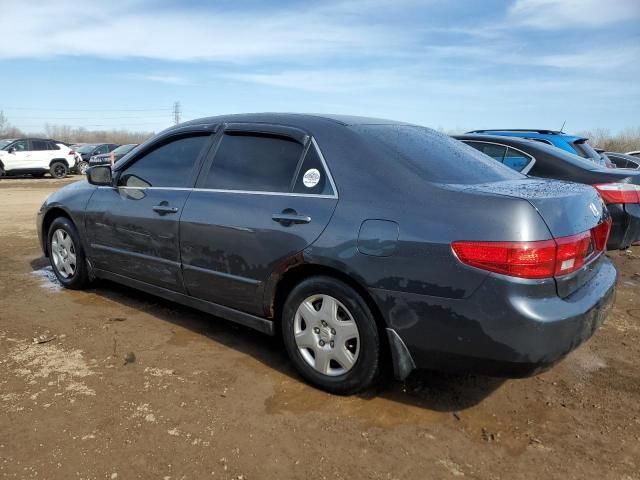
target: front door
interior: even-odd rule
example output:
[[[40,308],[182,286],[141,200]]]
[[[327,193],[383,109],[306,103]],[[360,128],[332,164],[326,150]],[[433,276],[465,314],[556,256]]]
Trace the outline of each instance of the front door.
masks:
[[[31,168],[32,163],[31,158],[32,152],[31,152],[28,140],[20,140],[13,143],[8,150],[11,152],[3,157],[4,166],[5,170],[10,171],[26,170]]]
[[[274,127],[272,132],[263,124],[257,133],[248,126],[236,125],[227,127],[221,135],[214,157],[202,170],[196,188],[187,201],[181,220],[180,231],[184,281],[189,295],[259,315],[263,315],[263,292],[265,283],[271,274],[298,254],[318,237],[329,221],[337,203],[336,191],[314,142],[305,136]]]
[[[210,143],[210,134],[206,133],[178,137],[142,152],[121,170],[115,173],[116,187],[99,187],[91,198],[87,209],[86,226],[90,243],[91,256],[96,268],[176,291],[183,291],[179,251],[179,219],[196,177],[200,162]]]

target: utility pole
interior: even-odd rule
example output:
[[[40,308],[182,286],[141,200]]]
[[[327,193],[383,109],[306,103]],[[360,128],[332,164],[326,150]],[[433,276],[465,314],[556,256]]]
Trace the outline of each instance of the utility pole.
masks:
[[[181,106],[179,101],[175,101],[177,102],[174,102],[173,111],[174,124],[179,124],[181,119]]]

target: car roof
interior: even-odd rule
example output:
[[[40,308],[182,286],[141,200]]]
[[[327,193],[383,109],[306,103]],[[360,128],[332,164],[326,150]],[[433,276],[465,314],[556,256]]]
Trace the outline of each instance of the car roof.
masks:
[[[287,113],[267,112],[265,113],[251,113],[235,114],[205,117],[199,119],[195,119],[169,128],[167,131],[187,125],[192,125],[236,122],[241,123],[274,123],[304,128],[320,120],[343,126],[381,124],[398,125],[402,124],[407,125],[409,123],[370,117],[334,114],[296,113]]]
[[[559,136],[569,141],[582,140],[587,140],[587,138],[568,134],[562,131],[558,131],[541,129],[482,129],[480,130],[474,130],[466,133],[472,134],[479,133],[477,134],[487,133],[496,134],[505,133],[509,134],[514,133],[524,137],[525,136],[533,138],[546,138],[555,136]]]
[[[21,138],[10,139],[13,141],[26,141],[31,140],[31,141],[35,140],[44,141],[51,141],[55,143],[63,143],[61,142],[50,138],[36,137],[19,137]]]
[[[565,135],[566,133],[562,131],[545,129],[521,129],[499,128],[492,128],[490,129],[480,129],[471,131],[466,133],[472,133],[495,132],[497,131],[502,132],[531,132],[540,134],[553,135]]]

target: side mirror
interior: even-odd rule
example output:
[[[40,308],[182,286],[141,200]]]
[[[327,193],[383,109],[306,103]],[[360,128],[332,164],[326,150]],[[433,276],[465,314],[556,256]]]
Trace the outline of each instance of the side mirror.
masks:
[[[96,166],[90,167],[87,171],[87,178],[89,183],[93,185],[102,186],[112,186],[113,179],[112,175],[111,166]]]
[[[9,154],[14,154],[16,152],[16,148],[15,147],[11,147],[8,151]]]

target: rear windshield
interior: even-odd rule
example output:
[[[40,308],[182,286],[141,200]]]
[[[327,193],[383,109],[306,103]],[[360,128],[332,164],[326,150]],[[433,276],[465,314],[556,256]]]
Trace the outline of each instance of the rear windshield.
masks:
[[[425,127],[405,125],[359,125],[351,127],[366,138],[369,143],[389,158],[402,163],[408,163],[413,170],[428,181],[438,183],[471,184],[493,182],[525,178],[525,176],[509,168],[471,147],[450,137]]]
[[[586,140],[582,139],[583,140],[577,140],[572,143],[574,147],[579,156],[589,159],[598,163],[602,163],[602,155],[597,152],[592,146],[588,144]]]

